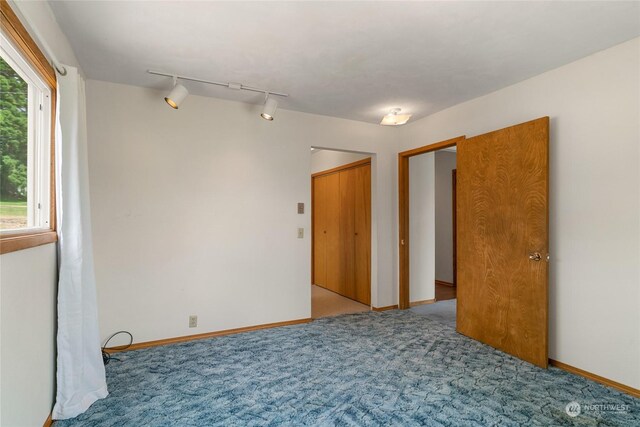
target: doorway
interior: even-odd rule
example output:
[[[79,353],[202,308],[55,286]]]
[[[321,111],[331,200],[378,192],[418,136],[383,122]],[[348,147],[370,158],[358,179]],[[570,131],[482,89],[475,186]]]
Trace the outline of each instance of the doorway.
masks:
[[[454,146],[412,156],[409,160],[409,205],[410,275],[409,303],[412,311],[437,321],[444,321],[455,328],[456,287],[454,281],[454,254],[455,250],[454,231],[455,215],[453,173],[456,167],[456,152]]]
[[[409,167],[410,159],[415,157],[417,160],[426,162],[430,159],[416,157],[428,153],[433,153],[439,150],[454,147],[461,141],[465,140],[465,136],[459,137],[404,152],[398,155],[399,165],[398,169],[399,177],[399,251],[400,255],[399,272],[400,283],[399,292],[399,309],[407,309],[411,307],[410,292],[410,237],[409,233],[410,217],[410,171]],[[429,283],[433,282],[435,286],[435,267],[428,266],[426,270],[432,270],[430,274],[425,272],[426,279]],[[414,298],[414,303],[428,303],[435,302],[430,299],[422,300],[418,298]],[[429,248],[424,251],[428,252]]]
[[[314,149],[312,156],[312,173],[311,177],[312,199],[312,317],[316,318],[370,310],[371,298],[371,156],[363,153],[349,153],[331,150]]]
[[[434,152],[435,174],[434,180],[435,192],[434,206],[435,210],[435,301],[439,302],[456,298],[456,192],[456,166],[457,154],[454,146]]]

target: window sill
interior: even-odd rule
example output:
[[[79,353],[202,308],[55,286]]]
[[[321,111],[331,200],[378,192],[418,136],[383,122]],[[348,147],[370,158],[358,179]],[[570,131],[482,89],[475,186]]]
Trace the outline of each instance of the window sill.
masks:
[[[56,242],[58,239],[56,231],[50,230],[45,231],[32,231],[19,234],[7,234],[0,236],[0,254],[3,254],[18,251],[46,244]]]

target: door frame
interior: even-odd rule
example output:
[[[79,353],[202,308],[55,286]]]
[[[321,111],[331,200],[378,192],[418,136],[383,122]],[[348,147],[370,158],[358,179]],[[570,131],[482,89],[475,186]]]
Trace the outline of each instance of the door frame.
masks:
[[[315,240],[314,226],[315,222],[314,211],[315,199],[314,182],[314,178],[358,167],[372,163],[372,157],[368,157],[363,159],[326,170],[321,171],[311,174],[310,182],[311,184],[311,204],[310,208],[311,212],[311,271],[310,284],[314,286],[314,280]],[[369,306],[372,306],[372,300],[371,295],[372,291],[371,280],[371,270],[370,273],[369,290],[370,298],[370,302]],[[370,258],[373,247],[372,243],[373,243],[371,229],[370,234]],[[372,186],[372,178],[370,175],[370,185]],[[370,210],[371,212],[372,204],[370,199]],[[373,267],[370,262],[370,267],[372,270]],[[372,227],[372,223],[369,225]]]
[[[450,147],[454,147],[460,142],[466,139],[466,135],[453,138],[421,147],[398,153],[399,219],[399,237],[398,241],[399,253],[399,309],[406,309],[410,308],[410,278],[409,261],[410,257],[409,230],[409,159],[414,156]]]

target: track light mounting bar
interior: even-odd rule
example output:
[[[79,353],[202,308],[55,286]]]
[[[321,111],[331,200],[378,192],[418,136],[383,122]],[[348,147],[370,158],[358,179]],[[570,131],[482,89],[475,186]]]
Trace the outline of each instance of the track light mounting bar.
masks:
[[[231,83],[219,82],[207,80],[175,74],[152,70],[146,70],[150,74],[171,77],[175,80],[179,79],[209,84],[226,87],[232,89],[237,89],[250,91],[255,92],[263,93],[269,95],[273,95],[277,96],[288,97],[288,94],[284,93],[270,91],[263,89],[247,86],[241,84],[235,83]]]

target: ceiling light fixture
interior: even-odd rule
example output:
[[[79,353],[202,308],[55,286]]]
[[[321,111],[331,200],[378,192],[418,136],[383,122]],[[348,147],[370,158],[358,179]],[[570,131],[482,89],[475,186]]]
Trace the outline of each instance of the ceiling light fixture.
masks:
[[[180,105],[189,94],[187,89],[182,85],[177,82],[177,78],[178,77],[174,76],[174,86],[170,93],[164,98],[168,105],[174,109],[178,109]]]
[[[238,83],[229,83],[206,80],[182,75],[178,75],[160,71],[146,70],[149,74],[172,77],[174,82],[174,86],[171,92],[164,100],[174,109],[178,109],[180,103],[185,99],[188,94],[187,89],[182,85],[178,83],[178,80],[186,80],[213,85],[221,86],[236,90],[242,90],[265,93],[265,102],[261,116],[266,119],[272,121],[277,105],[277,101],[269,96],[271,95],[275,96],[288,97],[288,94],[285,93],[269,91],[264,89],[248,86]]]
[[[269,93],[265,93],[265,100],[263,110],[261,114],[261,117],[269,121],[273,121],[275,112],[278,104],[276,100],[272,98],[269,98]]]
[[[396,126],[403,125],[407,123],[411,117],[411,114],[399,114],[402,108],[394,108],[386,115],[382,119],[379,125],[390,126]]]

